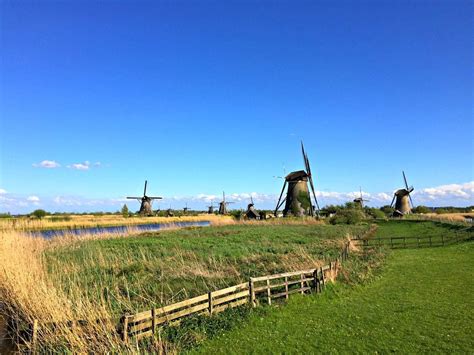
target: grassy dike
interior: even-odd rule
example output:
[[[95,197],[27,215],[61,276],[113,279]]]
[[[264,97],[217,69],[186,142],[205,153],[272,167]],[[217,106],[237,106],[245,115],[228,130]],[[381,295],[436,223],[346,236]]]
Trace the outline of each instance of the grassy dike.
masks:
[[[223,333],[199,347],[193,352],[218,354],[239,353],[384,353],[392,352],[407,353],[470,353],[474,348],[473,332],[474,284],[474,241],[440,248],[398,250],[391,253],[380,273],[370,282],[354,286],[348,286],[340,283],[330,288],[326,293],[313,297],[294,297],[286,307],[269,309],[264,317],[257,315],[251,316],[247,323],[227,333]]]

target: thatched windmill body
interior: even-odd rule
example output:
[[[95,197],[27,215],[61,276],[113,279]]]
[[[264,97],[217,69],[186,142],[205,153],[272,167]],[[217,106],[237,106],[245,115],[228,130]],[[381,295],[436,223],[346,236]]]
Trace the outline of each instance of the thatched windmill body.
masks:
[[[135,199],[141,202],[139,213],[140,215],[145,216],[149,216],[153,215],[152,205],[152,201],[156,199],[162,199],[162,197],[147,196],[146,194],[147,186],[147,181],[145,181],[144,191],[142,197],[127,197],[127,199]]]
[[[371,200],[368,200],[364,199],[362,194],[361,187],[360,188],[360,197],[354,199],[353,201],[358,207],[363,208],[364,206],[364,202],[368,202]]]
[[[223,192],[223,199],[220,203],[219,201],[219,209],[218,213],[222,215],[228,214],[227,205],[232,203],[234,202],[226,201],[225,194],[225,192]]]
[[[315,215],[319,216],[319,205],[316,197],[309,160],[304,149],[302,141],[301,144],[302,152],[306,170],[303,170],[292,172],[285,177],[285,181],[275,210],[275,217],[279,209],[284,203],[283,216],[315,216]],[[315,205],[313,207],[308,181],[314,198]],[[288,185],[286,197],[282,199],[285,189]]]
[[[406,214],[411,214],[411,209],[414,205],[410,194],[414,190],[413,186],[408,187],[407,179],[403,170],[402,173],[405,185],[405,188],[399,189],[395,191],[394,196],[392,200],[391,206],[393,207],[395,201],[395,211],[393,212],[393,216],[400,217]]]

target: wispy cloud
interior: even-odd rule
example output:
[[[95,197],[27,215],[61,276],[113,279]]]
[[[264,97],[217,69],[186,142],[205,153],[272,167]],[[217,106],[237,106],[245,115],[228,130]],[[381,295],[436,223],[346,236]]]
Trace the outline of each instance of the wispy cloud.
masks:
[[[0,188],[0,194],[5,194],[8,192],[5,190]]]
[[[82,163],[76,163],[66,166],[69,168],[76,170],[81,170],[86,171],[84,170],[89,170],[90,166],[90,162],[88,161],[86,161]]]
[[[102,166],[102,163],[100,162],[96,162],[92,164],[88,161],[83,161],[85,162],[71,164],[67,166],[68,168],[76,170],[80,170],[84,171],[89,170],[93,167],[96,168],[98,168]]]
[[[35,163],[31,165],[33,165],[33,167],[42,168],[46,168],[50,169],[55,168],[59,168],[61,165],[57,162],[53,160],[44,160],[39,163]]]

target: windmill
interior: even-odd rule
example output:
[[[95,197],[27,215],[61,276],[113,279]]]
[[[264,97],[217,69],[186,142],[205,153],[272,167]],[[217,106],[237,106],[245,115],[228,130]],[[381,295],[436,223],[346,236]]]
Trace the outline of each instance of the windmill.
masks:
[[[364,206],[364,202],[368,202],[371,200],[367,200],[363,199],[362,191],[360,186],[360,197],[354,199],[353,201],[358,207],[363,208]]]
[[[254,207],[254,204],[252,196],[250,198],[251,200],[249,204],[248,205],[245,215],[248,219],[260,219],[260,215],[256,210]]]
[[[173,211],[171,207],[171,204],[170,207],[167,209],[166,214],[167,217],[173,217],[174,215]]]
[[[230,202],[226,201],[225,196],[225,192],[223,192],[223,199],[220,203],[219,201],[219,214],[224,215],[228,213],[227,209],[227,205],[235,202]]]
[[[395,191],[394,196],[391,203],[392,208],[395,200],[395,211],[393,212],[393,216],[398,217],[411,213],[411,209],[414,205],[410,194],[414,190],[413,186],[409,187],[407,181],[404,171],[402,171],[404,181],[405,185],[405,188],[399,189]],[[411,207],[410,206],[411,203]]]
[[[156,199],[162,199],[162,197],[154,197],[148,196],[146,195],[147,185],[147,181],[145,181],[144,191],[142,197],[127,197],[127,199],[135,199],[142,203],[141,204],[139,212],[140,215],[145,216],[149,216],[153,215],[152,206],[152,201]]]
[[[187,202],[185,206],[183,209],[183,214],[187,214],[188,209]]]
[[[279,208],[286,202],[283,212],[283,216],[291,215],[296,216],[301,216],[308,215],[313,216],[317,215],[319,218],[319,205],[316,197],[309,160],[304,149],[303,142],[301,142],[301,147],[306,170],[303,170],[292,172],[285,177],[285,181],[275,209],[275,216],[276,216]],[[308,186],[308,181],[314,198],[315,206],[313,206],[310,192]],[[283,194],[288,184],[288,188],[286,196],[282,201]]]
[[[208,214],[213,214],[214,212],[214,208],[218,206],[214,206],[214,202],[212,200],[211,203],[208,207],[207,205],[208,210]]]

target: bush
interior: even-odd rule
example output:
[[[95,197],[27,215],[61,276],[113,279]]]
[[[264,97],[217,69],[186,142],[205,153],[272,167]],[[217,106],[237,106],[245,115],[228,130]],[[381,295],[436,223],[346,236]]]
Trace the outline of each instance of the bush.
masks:
[[[38,209],[34,211],[30,214],[32,215],[39,219],[41,219],[47,215],[47,212],[45,210],[41,209]]]
[[[386,216],[384,212],[378,209],[374,208],[366,208],[365,211],[367,215],[375,219],[385,219],[386,217]]]
[[[361,222],[364,218],[365,217],[363,212],[359,209],[349,209],[345,210],[339,210],[336,214],[336,215],[330,218],[329,222],[334,225],[335,224],[356,224]]]

